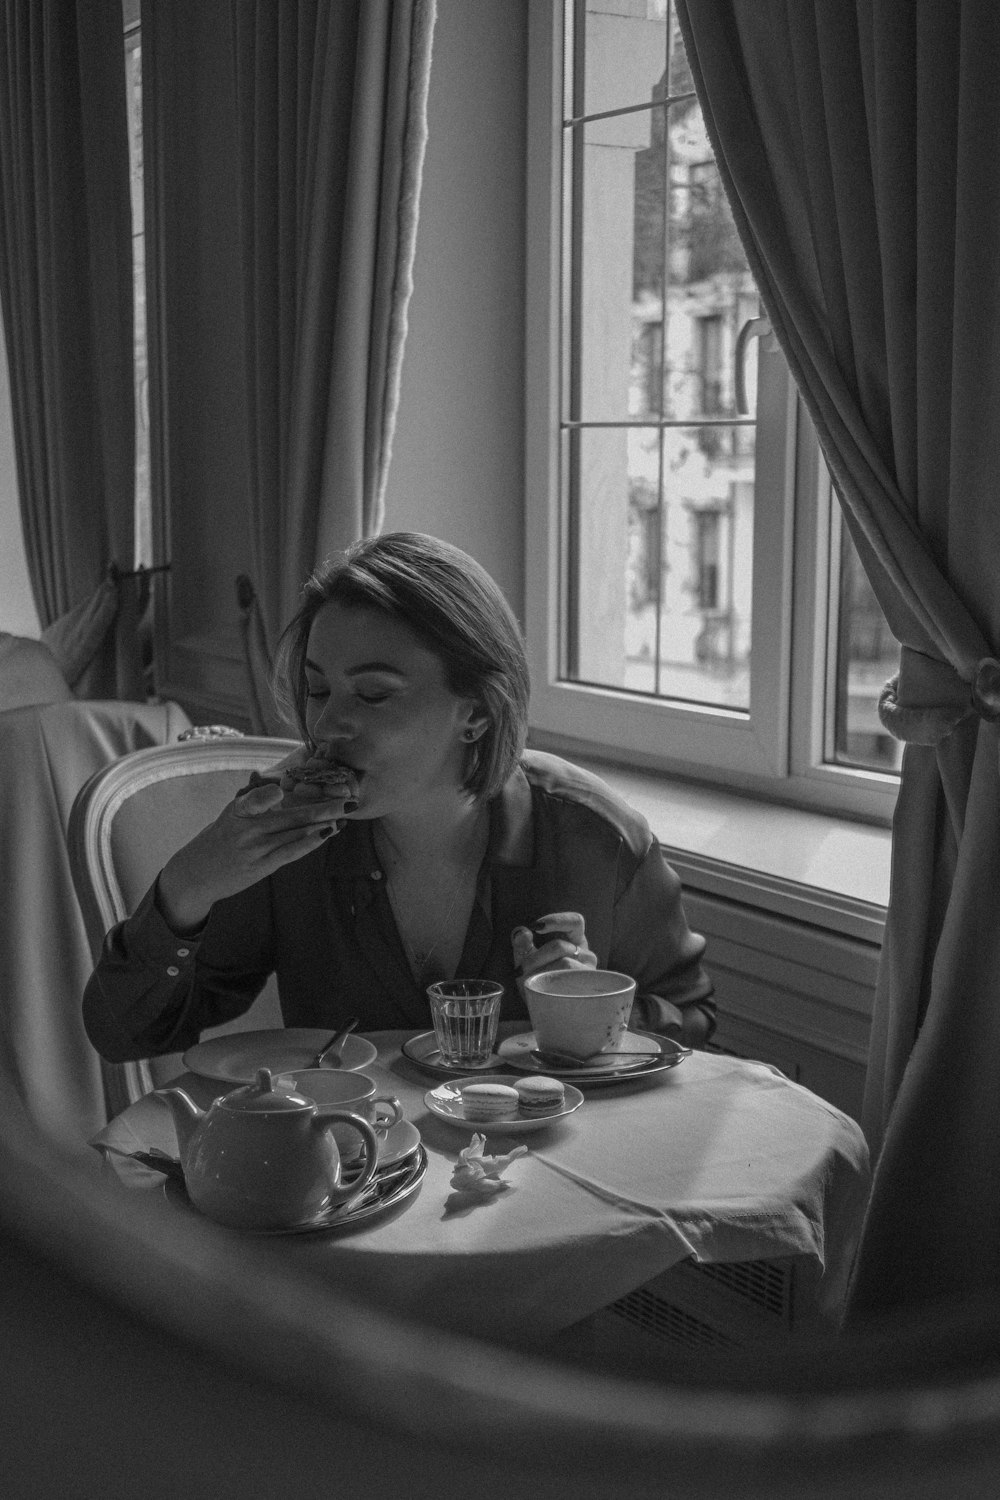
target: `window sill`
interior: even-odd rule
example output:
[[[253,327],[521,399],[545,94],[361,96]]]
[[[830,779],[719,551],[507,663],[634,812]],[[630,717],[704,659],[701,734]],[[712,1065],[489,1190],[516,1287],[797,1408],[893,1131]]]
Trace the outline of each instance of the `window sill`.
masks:
[[[880,946],[889,891],[891,830],[828,814],[793,808],[642,770],[630,769],[573,751],[570,759],[600,776],[646,818],[685,887],[767,911]]]

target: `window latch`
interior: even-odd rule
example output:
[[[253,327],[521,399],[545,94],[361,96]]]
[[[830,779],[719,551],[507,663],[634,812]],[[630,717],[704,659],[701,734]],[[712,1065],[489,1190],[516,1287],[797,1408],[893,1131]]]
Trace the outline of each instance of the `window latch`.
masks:
[[[746,361],[748,348],[752,338],[766,339],[773,334],[769,318],[762,315],[750,319],[742,326],[737,337],[734,357],[735,397],[737,414],[746,416],[750,414],[746,385]],[[770,351],[776,346],[772,337],[772,344],[764,346]]]

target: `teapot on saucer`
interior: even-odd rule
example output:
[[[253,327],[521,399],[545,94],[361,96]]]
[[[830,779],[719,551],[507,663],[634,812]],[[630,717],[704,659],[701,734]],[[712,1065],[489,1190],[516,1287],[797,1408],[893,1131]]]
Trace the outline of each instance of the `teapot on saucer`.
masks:
[[[205,1215],[229,1227],[256,1230],[284,1230],[310,1224],[328,1210],[361,1192],[371,1180],[377,1166],[378,1139],[370,1123],[359,1115],[345,1111],[320,1113],[315,1102],[298,1093],[275,1089],[270,1069],[260,1068],[255,1081],[215,1100],[207,1111],[201,1110],[181,1087],[171,1087],[155,1091],[170,1109],[176,1130],[185,1185],[190,1201]],[[340,1153],[331,1127],[337,1122],[350,1124],[363,1139],[362,1171],[346,1185],[342,1183]]]

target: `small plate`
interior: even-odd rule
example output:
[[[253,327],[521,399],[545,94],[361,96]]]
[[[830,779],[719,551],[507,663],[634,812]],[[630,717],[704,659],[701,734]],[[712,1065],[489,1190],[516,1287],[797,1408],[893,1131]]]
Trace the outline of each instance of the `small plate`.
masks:
[[[435,1076],[452,1077],[468,1074],[470,1066],[468,1063],[458,1064],[449,1064],[442,1060],[434,1031],[429,1031],[409,1038],[402,1044],[401,1051],[411,1061],[425,1071]],[[487,1071],[503,1066],[503,1060],[497,1053],[493,1053],[482,1065],[471,1065],[474,1071]]]
[[[473,1121],[465,1119],[461,1101],[461,1088],[465,1085],[485,1080],[479,1074],[442,1083],[425,1094],[424,1101],[430,1111],[439,1118],[473,1133],[504,1136],[525,1134],[547,1127],[573,1113],[584,1103],[584,1095],[569,1083],[565,1087],[565,1098],[562,1106],[546,1114],[523,1115],[516,1118],[491,1121]],[[493,1073],[488,1080],[510,1084],[510,1078]]]
[[[290,1072],[308,1067],[336,1029],[332,1023],[329,1028],[287,1028],[229,1033],[200,1042],[184,1052],[182,1061],[189,1071],[212,1080],[237,1084],[254,1083],[258,1068],[268,1068],[274,1073]],[[342,1047],[341,1070],[361,1071],[377,1059],[377,1048],[365,1038],[353,1033],[346,1037]]]
[[[662,1071],[676,1066],[690,1054],[690,1050],[671,1039],[643,1031],[626,1032],[622,1040],[620,1064],[610,1053],[606,1063],[582,1063],[578,1066],[545,1064],[531,1054],[538,1047],[534,1031],[529,1031],[508,1038],[499,1045],[499,1055],[505,1065],[518,1071],[543,1074],[565,1080],[572,1079],[590,1086],[602,1083],[616,1083]],[[651,1049],[651,1044],[659,1049],[658,1055],[641,1060],[634,1055]]]
[[[275,1230],[235,1230],[231,1232],[267,1237],[329,1233],[356,1227],[389,1211],[408,1199],[418,1191],[427,1169],[427,1152],[421,1146],[403,1162],[379,1170],[357,1200],[333,1207],[308,1223]],[[172,1205],[193,1213],[199,1213],[190,1200],[182,1182],[168,1178],[164,1185],[165,1196]]]

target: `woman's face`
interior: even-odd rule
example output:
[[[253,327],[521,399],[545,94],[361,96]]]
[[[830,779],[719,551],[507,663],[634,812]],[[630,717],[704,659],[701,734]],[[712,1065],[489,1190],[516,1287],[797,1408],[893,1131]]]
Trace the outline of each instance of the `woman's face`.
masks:
[[[359,780],[359,818],[374,818],[430,802],[444,794],[454,794],[462,786],[469,749],[463,731],[482,722],[472,700],[455,696],[446,683],[443,663],[405,624],[378,611],[331,602],[321,607],[311,626],[306,654],[307,700],[306,723],[314,741],[356,772]]]

